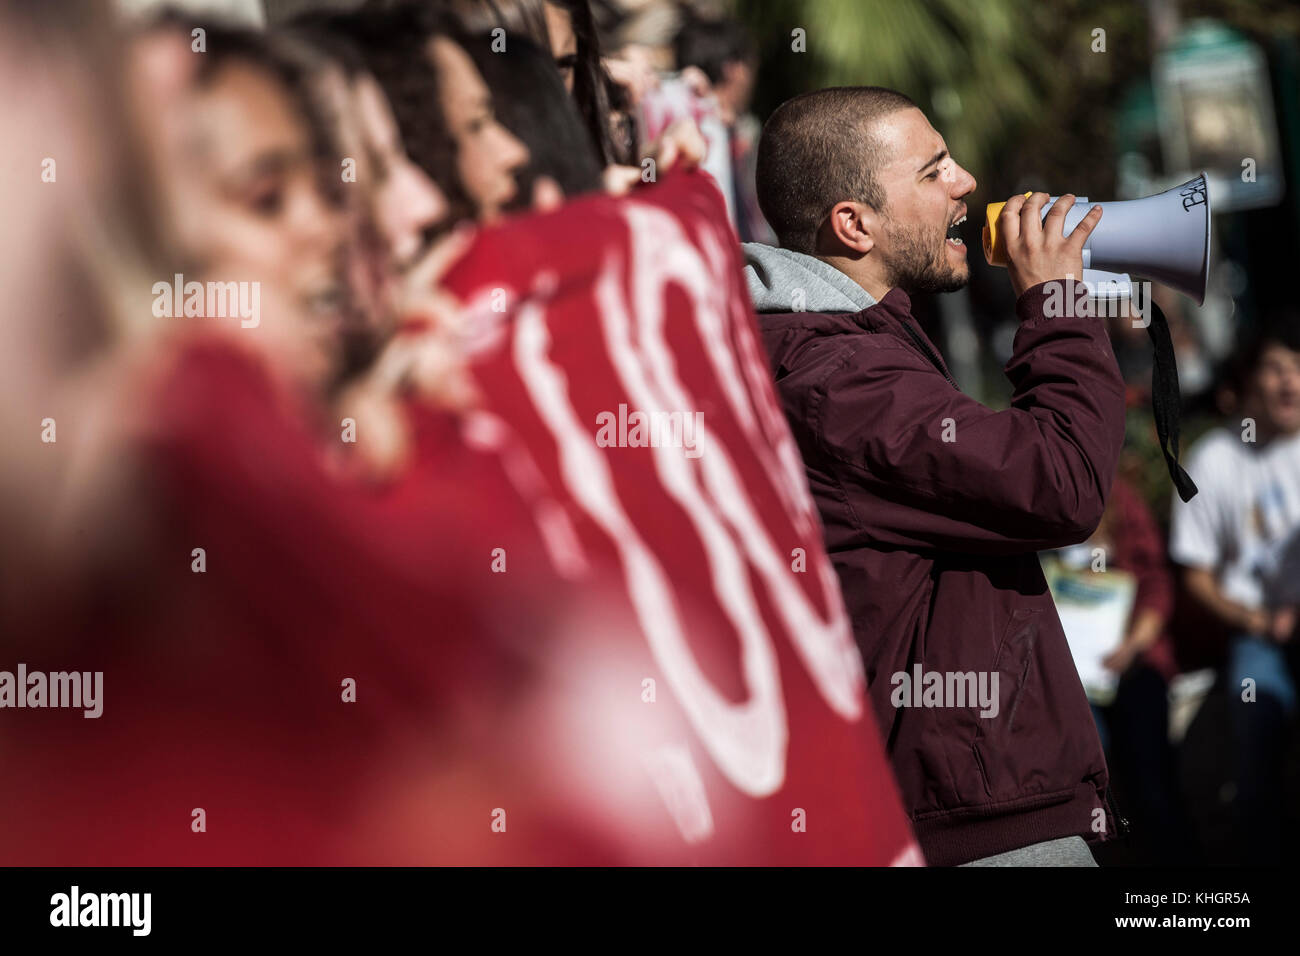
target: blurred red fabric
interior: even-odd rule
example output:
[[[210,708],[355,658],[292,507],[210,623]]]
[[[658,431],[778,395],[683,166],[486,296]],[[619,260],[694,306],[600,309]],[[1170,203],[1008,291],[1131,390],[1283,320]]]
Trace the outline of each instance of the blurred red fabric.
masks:
[[[11,643],[30,670],[104,670],[104,716],[36,709],[2,712],[5,774],[0,784],[0,862],[7,864],[920,864],[863,691],[861,668],[794,447],[771,389],[720,194],[702,174],[675,176],[624,201],[599,196],[484,232],[449,281],[477,321],[475,370],[486,406],[465,420],[411,406],[417,461],[395,484],[369,488],[337,477],[322,464],[318,425],[250,354],[196,337],[177,350],[151,394],[152,427],[142,446],[158,534],[133,592],[68,596],[66,607],[41,619],[49,640]],[[698,458],[682,447],[603,447],[594,440],[599,413],[652,404],[703,416]],[[195,574],[190,550],[202,547],[207,570]],[[355,680],[356,702],[343,700],[344,680]],[[203,808],[206,832],[194,831],[194,809]]]

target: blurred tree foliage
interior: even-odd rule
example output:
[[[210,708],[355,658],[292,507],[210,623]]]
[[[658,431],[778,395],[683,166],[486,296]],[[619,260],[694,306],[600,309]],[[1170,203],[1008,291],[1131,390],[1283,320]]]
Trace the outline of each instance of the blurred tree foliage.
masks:
[[[1152,50],[1147,4],[1125,0],[735,0],[736,14],[751,30],[761,54],[755,108],[764,116],[783,100],[800,92],[836,85],[882,85],[897,89],[915,99],[946,139],[952,154],[980,180],[980,192],[990,200],[1034,187],[1104,197],[1114,192],[1116,146],[1115,113],[1127,90],[1150,75]],[[1248,34],[1300,33],[1300,5],[1293,0],[1185,0],[1177,5],[1184,20],[1202,15],[1221,19]],[[792,52],[792,30],[806,31],[806,53]],[[1105,52],[1094,51],[1096,29],[1105,30]]]

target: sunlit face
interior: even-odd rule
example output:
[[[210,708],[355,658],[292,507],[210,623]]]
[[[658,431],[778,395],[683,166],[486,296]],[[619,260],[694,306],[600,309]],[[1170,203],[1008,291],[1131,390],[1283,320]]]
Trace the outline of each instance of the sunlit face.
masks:
[[[1252,381],[1252,404],[1257,404],[1265,419],[1275,431],[1288,435],[1300,431],[1300,352],[1294,351],[1279,343],[1272,343],[1264,349]]]
[[[743,114],[749,107],[754,89],[755,73],[753,66],[747,61],[732,61],[723,65],[721,81],[714,90],[723,122],[730,126],[735,124],[739,115]]]
[[[350,78],[335,65],[322,65],[312,77],[317,100],[328,108],[334,139],[344,161],[342,177],[350,220],[350,240],[346,258],[346,271],[357,329],[372,333],[388,326],[402,298],[402,278],[423,255],[431,229],[446,216],[448,205],[442,192],[407,155],[386,96],[372,75],[362,72]]]
[[[518,190],[515,172],[527,162],[529,155],[525,146],[499,123],[494,114],[490,91],[468,55],[454,42],[438,36],[432,42],[432,57],[439,76],[440,100],[448,132],[456,146],[458,174],[463,188],[478,210],[480,219],[487,221],[496,218],[504,206],[514,198]]]
[[[274,351],[278,364],[295,376],[317,383],[329,375],[336,359],[345,298],[340,265],[344,224],[338,210],[324,198],[307,127],[286,91],[268,74],[253,65],[230,64],[193,92],[184,114],[188,122],[177,152],[164,163],[175,221],[188,254],[203,267],[202,281],[259,283],[262,320],[257,328],[244,330],[251,344]]]
[[[544,10],[552,55],[564,81],[567,91],[572,94],[574,86],[574,74],[577,58],[577,42],[570,13],[555,4],[547,2],[544,6]]]
[[[447,212],[447,203],[440,189],[409,157],[402,143],[395,119],[383,92],[373,77],[363,74],[354,81],[353,94],[371,179],[371,213],[377,228],[389,250],[393,265],[399,273],[410,267],[423,250],[426,231],[440,222]]]
[[[964,286],[971,276],[965,248],[953,227],[968,214],[962,198],[975,190],[976,180],[950,157],[945,143],[919,109],[909,108],[896,111],[877,121],[873,130],[888,161],[876,174],[887,198],[874,248],[889,271],[888,283],[909,292],[948,292]]]

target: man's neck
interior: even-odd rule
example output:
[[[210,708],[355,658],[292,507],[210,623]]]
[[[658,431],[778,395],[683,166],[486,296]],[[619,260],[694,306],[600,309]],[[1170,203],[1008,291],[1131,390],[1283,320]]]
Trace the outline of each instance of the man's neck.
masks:
[[[892,285],[876,274],[876,271],[867,265],[867,257],[863,256],[852,257],[848,256],[820,255],[815,256],[845,275],[866,291],[877,302],[882,301],[887,293],[891,290]]]

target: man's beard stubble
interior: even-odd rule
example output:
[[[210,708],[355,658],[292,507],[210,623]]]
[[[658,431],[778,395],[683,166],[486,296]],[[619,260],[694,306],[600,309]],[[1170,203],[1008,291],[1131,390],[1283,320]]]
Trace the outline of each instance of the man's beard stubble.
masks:
[[[936,235],[927,233],[922,227],[893,223],[896,251],[885,257],[884,262],[889,271],[889,284],[911,295],[919,293],[944,293],[956,291],[969,283],[969,270],[961,271],[949,262],[946,255],[946,229]]]

